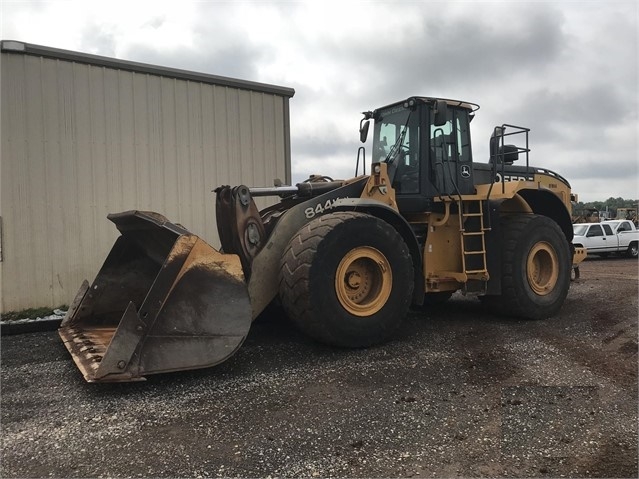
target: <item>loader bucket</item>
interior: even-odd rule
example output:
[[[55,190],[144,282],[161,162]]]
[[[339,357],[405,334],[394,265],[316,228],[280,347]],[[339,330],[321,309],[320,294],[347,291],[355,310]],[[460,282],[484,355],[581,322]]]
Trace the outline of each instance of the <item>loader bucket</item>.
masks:
[[[180,226],[169,222],[158,213],[130,211],[108,216],[121,233],[92,284],[85,280],[59,329],[60,336],[87,382],[138,381],[151,374],[208,367],[224,361],[238,349],[247,335],[252,319],[251,306],[239,256],[220,253],[197,236]]]

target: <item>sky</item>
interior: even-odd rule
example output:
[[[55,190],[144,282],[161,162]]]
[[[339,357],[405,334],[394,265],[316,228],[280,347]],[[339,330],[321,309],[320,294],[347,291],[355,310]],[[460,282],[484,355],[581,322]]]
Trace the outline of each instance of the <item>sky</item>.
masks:
[[[343,179],[354,176],[359,137],[358,130],[361,113],[413,96],[453,98],[481,105],[471,126],[475,161],[487,161],[489,137],[495,125],[511,124],[530,128],[530,164],[552,170],[567,178],[582,202],[602,201],[610,197],[639,198],[638,151],[639,122],[638,35],[639,2],[634,1],[346,1],[179,1],[93,0],[24,1],[0,0],[1,38],[175,68],[290,87],[297,91],[290,102],[292,167],[294,183],[316,173]]]

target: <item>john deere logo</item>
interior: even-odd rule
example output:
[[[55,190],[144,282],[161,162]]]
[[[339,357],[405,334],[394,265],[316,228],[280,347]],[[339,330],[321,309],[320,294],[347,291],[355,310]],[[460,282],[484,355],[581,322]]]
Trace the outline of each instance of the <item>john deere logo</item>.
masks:
[[[460,172],[462,177],[465,178],[469,178],[470,176],[470,167],[467,165],[462,165],[461,168]]]

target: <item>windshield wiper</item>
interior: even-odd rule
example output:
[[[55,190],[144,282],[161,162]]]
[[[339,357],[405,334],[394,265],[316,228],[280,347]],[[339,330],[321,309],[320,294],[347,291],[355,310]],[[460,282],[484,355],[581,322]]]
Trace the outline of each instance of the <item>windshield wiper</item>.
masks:
[[[408,125],[410,118],[412,114],[412,109],[408,115],[405,124],[396,141],[391,148],[388,153],[383,162],[390,164],[394,162],[397,154],[397,150],[400,149],[406,135],[408,129]]]

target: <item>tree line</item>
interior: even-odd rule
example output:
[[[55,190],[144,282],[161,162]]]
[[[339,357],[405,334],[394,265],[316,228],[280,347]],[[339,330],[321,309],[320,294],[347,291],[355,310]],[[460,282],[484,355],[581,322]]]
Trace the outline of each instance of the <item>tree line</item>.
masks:
[[[572,210],[580,210],[595,209],[599,211],[610,211],[614,215],[616,212],[617,208],[638,208],[639,200],[635,199],[626,199],[619,197],[615,198],[611,197],[604,201],[582,202],[575,203]]]

